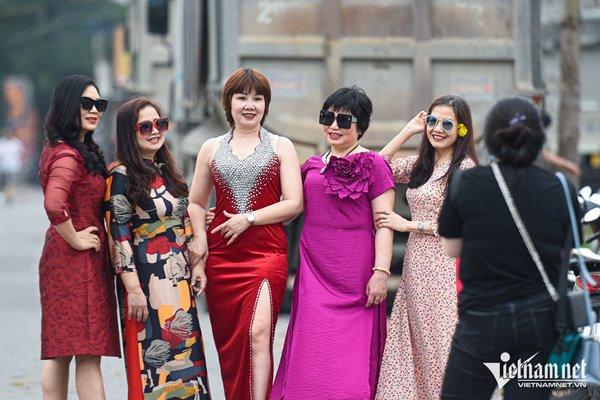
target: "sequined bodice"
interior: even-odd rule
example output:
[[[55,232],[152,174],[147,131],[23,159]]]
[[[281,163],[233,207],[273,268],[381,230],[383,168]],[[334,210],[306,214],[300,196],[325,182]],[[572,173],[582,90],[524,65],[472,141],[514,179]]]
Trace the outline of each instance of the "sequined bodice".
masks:
[[[216,193],[215,218],[208,229],[209,259],[206,266],[242,259],[248,261],[256,259],[264,259],[265,255],[274,254],[287,254],[287,240],[281,223],[265,225],[251,225],[233,244],[227,245],[229,238],[224,238],[221,232],[212,233],[212,229],[229,219],[223,213],[244,213],[265,208],[280,201],[282,194],[280,178],[280,163],[274,148],[274,136],[264,129],[260,130],[260,142],[251,154],[241,161],[233,152],[229,142],[232,138],[232,131],[221,138],[210,165],[211,175]]]
[[[258,198],[265,188],[274,178],[278,178],[279,170],[279,161],[272,142],[272,135],[262,127],[260,133],[260,142],[251,154],[241,160],[233,153],[230,143],[232,136],[232,131],[223,136],[219,143],[211,164],[211,172],[217,191],[218,198],[220,190],[232,202],[237,213],[245,213],[261,207],[265,205],[257,206]],[[278,191],[281,192],[277,181]]]

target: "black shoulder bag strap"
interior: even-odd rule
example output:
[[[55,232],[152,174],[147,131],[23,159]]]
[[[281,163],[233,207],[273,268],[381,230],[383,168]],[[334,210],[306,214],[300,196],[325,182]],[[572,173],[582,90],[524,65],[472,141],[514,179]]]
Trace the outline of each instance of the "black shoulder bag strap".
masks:
[[[567,296],[568,288],[568,277],[571,254],[571,250],[573,246],[573,239],[571,229],[572,228],[568,227],[563,249],[563,254],[562,263],[559,270],[558,290],[559,296],[559,300],[557,304],[556,323],[556,327],[559,332],[565,331],[569,329],[568,316],[568,300]]]

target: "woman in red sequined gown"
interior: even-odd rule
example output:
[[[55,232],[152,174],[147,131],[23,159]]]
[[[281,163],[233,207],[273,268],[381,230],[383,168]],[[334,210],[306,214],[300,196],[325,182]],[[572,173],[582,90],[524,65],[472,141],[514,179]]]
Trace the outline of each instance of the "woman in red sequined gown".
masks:
[[[101,216],[106,168],[102,154],[92,139],[92,135],[106,106],[105,100],[99,100],[98,89],[92,80],[83,76],[71,76],[62,80],[55,89],[45,125],[47,140],[41,156],[39,178],[44,194],[44,206],[51,224],[46,234],[44,246],[39,265],[39,277],[42,312],[41,347],[41,358],[45,360],[42,375],[42,388],[44,399],[66,399],[70,361],[75,357],[77,394],[82,399],[105,399],[100,366],[100,356],[120,356],[119,341],[113,281],[114,276],[108,266],[106,237]]]
[[[190,247],[195,262],[202,264],[206,261],[206,298],[219,357],[226,398],[232,400],[256,399],[261,400],[267,399],[271,389],[273,373],[272,347],[273,333],[285,291],[287,279],[287,242],[281,222],[294,218],[302,209],[302,188],[298,158],[291,141],[268,132],[261,126],[268,112],[270,97],[269,83],[263,75],[253,69],[240,69],[229,78],[223,90],[223,105],[232,130],[226,134],[207,141],[202,147],[198,156],[190,197],[189,209],[195,238]],[[216,190],[216,215],[206,233],[205,212],[212,187]]]

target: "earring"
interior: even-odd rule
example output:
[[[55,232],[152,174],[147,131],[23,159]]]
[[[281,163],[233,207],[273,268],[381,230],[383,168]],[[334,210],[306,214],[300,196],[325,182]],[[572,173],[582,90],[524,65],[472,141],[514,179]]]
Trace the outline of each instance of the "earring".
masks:
[[[464,137],[467,135],[468,131],[467,127],[463,124],[462,123],[457,126],[457,132],[458,136],[463,137]]]

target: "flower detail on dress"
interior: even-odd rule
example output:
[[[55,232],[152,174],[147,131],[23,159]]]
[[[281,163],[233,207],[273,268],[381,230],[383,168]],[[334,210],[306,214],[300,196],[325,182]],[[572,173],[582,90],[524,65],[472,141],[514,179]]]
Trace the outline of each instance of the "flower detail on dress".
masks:
[[[165,321],[164,328],[183,340],[187,339],[191,336],[193,327],[193,323],[192,316],[188,313],[180,309],[175,314],[175,315]]]
[[[116,265],[116,273],[127,272],[135,272],[136,268],[134,258],[132,254],[123,248],[123,246],[115,246],[116,253],[115,256],[117,256],[119,261],[115,263],[113,259],[113,265]]]
[[[185,197],[181,197],[177,199],[176,198],[176,203],[173,211],[173,215],[181,219],[183,219],[185,216],[189,202],[189,200]]]
[[[179,252],[173,252],[172,256],[168,259],[167,263],[169,267],[169,272],[166,271],[167,278],[171,280],[174,287],[178,285],[179,282],[190,277],[190,272],[187,261],[183,253]]]
[[[144,358],[145,362],[154,368],[158,368],[165,364],[169,357],[170,353],[170,347],[168,342],[158,339],[152,341],[150,345],[144,353]]]
[[[369,152],[358,153],[352,160],[331,156],[327,167],[323,173],[324,177],[323,182],[327,194],[337,194],[340,199],[348,197],[355,199],[359,198],[363,193],[367,193],[369,188],[369,180],[373,166],[374,153]]]
[[[110,197],[110,203],[114,216],[118,223],[123,224],[127,224],[131,219],[132,213],[132,209],[130,204],[125,195],[120,194]]]

